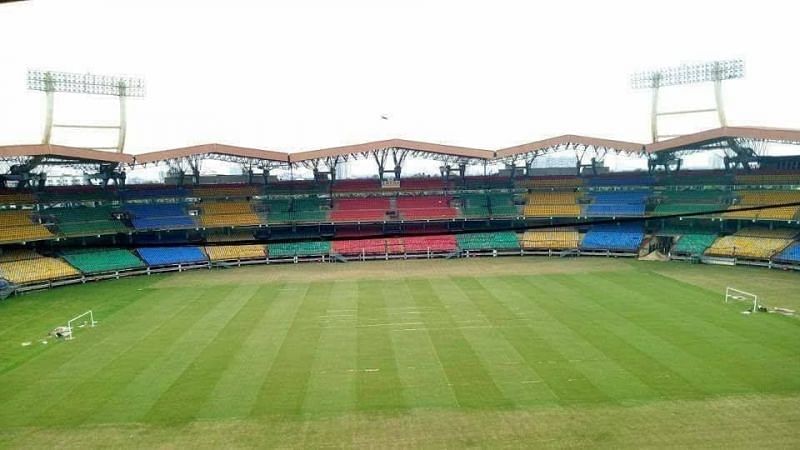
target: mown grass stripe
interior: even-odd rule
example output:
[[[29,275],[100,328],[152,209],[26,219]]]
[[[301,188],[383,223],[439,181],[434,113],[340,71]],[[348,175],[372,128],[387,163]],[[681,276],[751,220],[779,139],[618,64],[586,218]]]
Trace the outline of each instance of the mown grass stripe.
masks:
[[[0,389],[10,392],[3,395],[5,408],[0,408],[0,422],[5,419],[4,414],[16,412],[8,417],[9,423],[20,424],[29,422],[38,423],[59,423],[60,418],[69,417],[69,423],[83,418],[82,410],[97,401],[102,401],[106,388],[93,389],[97,375],[124,373],[126,377],[125,367],[117,364],[121,355],[135,347],[152,332],[167,331],[173,327],[165,326],[166,321],[179,316],[182,311],[190,311],[198,307],[204,312],[203,306],[199,304],[200,292],[190,298],[172,291],[172,295],[140,299],[139,304],[124,321],[110,319],[91,331],[84,330],[85,335],[70,342],[56,342],[47,345],[59,346],[52,357],[48,358],[54,366],[47,369],[41,367],[47,360],[33,360],[6,375]],[[92,392],[86,403],[78,404],[69,401],[73,389],[82,389],[82,383]],[[142,319],[152,313],[157,315],[150,320]],[[63,404],[64,408],[52,409],[55,404]],[[146,346],[147,351],[152,352],[152,347]]]
[[[248,417],[257,399],[265,377],[274,362],[309,287],[309,283],[294,283],[288,284],[276,283],[262,286],[258,295],[263,295],[266,301],[270,301],[271,307],[264,312],[240,347],[232,350],[233,358],[231,364],[217,382],[199,415],[202,419],[239,418]]]
[[[311,283],[304,296],[302,303],[274,361],[264,379],[257,399],[250,414],[257,416],[271,414],[286,416],[297,416],[301,414],[310,375],[321,332],[320,320],[327,309],[332,282]]]
[[[356,378],[357,408],[362,411],[383,410],[397,410],[406,408],[403,394],[403,387],[398,375],[398,370],[390,334],[390,326],[386,310],[386,302],[382,288],[383,283],[379,281],[358,281],[357,286],[358,299],[357,308],[357,336],[358,362]]]
[[[409,405],[415,408],[453,408],[458,406],[456,397],[434,348],[423,317],[428,311],[417,308],[410,293],[409,284],[416,281],[405,279],[404,280],[385,282],[382,288],[384,297],[387,301],[387,319],[394,324],[391,328],[391,338],[398,369],[398,375],[403,386],[404,395]]]
[[[471,346],[434,290],[430,280],[420,280],[410,286],[410,291],[417,307],[429,309],[428,313],[423,315],[434,348],[461,408],[479,409],[486,408],[507,408],[513,406],[513,402],[503,396],[474,350]]]
[[[144,418],[144,422],[172,424],[185,423],[195,418],[211,394],[213,387],[230,365],[235,354],[230,349],[239,348],[263,313],[269,309],[270,302],[262,297],[256,295],[259,288],[257,285],[244,285],[235,291],[245,303],[217,334],[184,370],[181,374],[158,399]]]
[[[324,417],[352,412],[356,410],[356,373],[358,365],[357,330],[357,308],[358,304],[357,283],[351,280],[335,281],[330,291],[330,300],[324,316],[320,321],[321,333],[311,369],[311,374],[302,409],[303,415],[307,417]]]
[[[190,326],[174,339],[162,344],[168,351],[160,351],[157,347],[152,350],[155,354],[148,365],[123,389],[92,416],[91,420],[101,422],[131,422],[143,420],[148,412],[161,396],[195,359],[208,343],[214,340],[219,333],[247,300],[241,294],[247,288],[241,287],[227,286],[203,290],[203,301],[211,303],[212,307],[205,313],[193,320]]]
[[[505,397],[511,400],[518,407],[529,407],[533,405],[557,405],[558,398],[541,377],[524,359],[507,339],[501,328],[525,326],[515,317],[500,325],[492,322],[472,301],[458,281],[453,279],[439,280],[434,287],[435,291],[453,317],[458,321],[460,330],[473,348],[494,381]]]
[[[454,282],[464,293],[469,300],[476,306],[495,328],[499,330],[505,339],[541,378],[558,398],[561,404],[592,402],[606,402],[613,399],[596,385],[583,373],[578,366],[563,354],[564,346],[577,346],[581,343],[572,336],[566,336],[562,339],[555,340],[546,335],[540,333],[537,327],[532,326],[498,300],[502,294],[496,297],[488,291],[475,279],[455,278]],[[563,328],[554,331],[564,334]],[[558,324],[553,322],[550,327]]]

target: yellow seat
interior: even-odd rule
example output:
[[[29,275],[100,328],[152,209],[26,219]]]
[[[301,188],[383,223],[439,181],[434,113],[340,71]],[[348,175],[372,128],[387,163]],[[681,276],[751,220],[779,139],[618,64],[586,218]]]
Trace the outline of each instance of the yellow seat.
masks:
[[[529,230],[524,233],[522,238],[521,243],[523,249],[571,249],[578,248],[580,240],[580,235],[577,231],[568,229],[545,229],[541,230]]]
[[[223,246],[207,246],[205,250],[211,261],[233,260],[246,259],[257,259],[266,257],[265,247],[262,245],[227,245]]]
[[[80,272],[65,262],[59,259],[46,257],[40,257],[38,258],[7,262],[0,262],[0,274],[6,279],[14,283],[23,284],[48,281],[80,276]]]

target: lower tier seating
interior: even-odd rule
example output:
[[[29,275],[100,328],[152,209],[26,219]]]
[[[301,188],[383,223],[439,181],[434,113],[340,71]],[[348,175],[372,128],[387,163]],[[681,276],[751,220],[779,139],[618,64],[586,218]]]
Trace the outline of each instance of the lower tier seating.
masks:
[[[504,250],[519,249],[519,241],[516,233],[508,231],[496,232],[476,233],[460,234],[456,236],[459,248],[462,250],[476,251],[481,250]]]
[[[794,242],[774,257],[775,260],[785,262],[800,263],[800,242]]]
[[[578,231],[569,229],[543,229],[539,230],[530,230],[525,232],[521,240],[521,245],[523,249],[532,249],[547,250],[552,249],[556,250],[571,249],[578,249],[580,241],[580,234]]]
[[[308,241],[304,242],[269,243],[268,247],[268,253],[270,258],[285,258],[297,256],[308,256],[327,255],[331,253],[331,245],[329,241]]]
[[[375,239],[346,240],[334,241],[332,244],[332,252],[344,255],[358,255],[362,254],[369,255],[381,255],[387,253],[387,248],[386,239],[380,238]],[[402,249],[400,251],[396,253],[402,253]]]
[[[252,259],[262,259],[266,257],[267,253],[265,247],[262,245],[251,244],[249,245],[230,245],[208,246],[205,247],[205,251],[211,261],[239,260]]]
[[[79,250],[62,251],[61,255],[63,259],[83,273],[87,274],[118,271],[145,267],[144,263],[130,251],[122,249],[81,249]]]
[[[772,229],[753,227],[744,228],[729,236],[720,237],[707,249],[706,254],[713,256],[722,256],[766,260],[790,245],[798,230],[790,229]]]
[[[713,243],[717,237],[715,234],[704,234],[682,234],[670,251],[674,254],[697,255],[702,255]]]
[[[406,253],[415,253],[440,252],[447,252],[449,253],[457,251],[458,245],[455,235],[433,235],[431,236],[425,236],[407,237],[403,238],[404,244],[404,249]]]
[[[612,224],[606,225],[594,225],[585,235],[579,247],[584,250],[599,250],[622,251],[632,252],[637,251],[644,237],[644,233],[641,226],[637,224]]]
[[[37,258],[3,262],[0,263],[0,277],[17,284],[26,284],[56,280],[80,276],[80,272],[59,258],[39,257]]]
[[[200,247],[146,247],[142,248],[138,248],[137,252],[142,259],[150,266],[154,266],[199,263],[207,261],[207,257]]]

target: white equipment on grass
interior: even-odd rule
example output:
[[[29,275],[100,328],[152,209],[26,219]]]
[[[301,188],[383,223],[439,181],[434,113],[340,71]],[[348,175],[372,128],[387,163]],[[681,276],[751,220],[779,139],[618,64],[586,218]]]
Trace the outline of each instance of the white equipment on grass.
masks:
[[[85,324],[89,326],[94,327],[97,323],[94,319],[92,309],[86,312],[79,315],[68,321],[66,328],[66,332],[63,337],[67,340],[73,339],[74,335],[74,330],[75,326],[73,324],[77,322],[79,319],[83,318],[88,315],[90,320],[88,322],[84,320],[83,324],[76,326],[79,327],[83,327]]]
[[[758,303],[758,296],[755,294],[740,290],[730,287],[726,287],[725,296],[725,303],[734,302],[734,301],[750,303],[752,302],[752,312],[757,312],[759,304]]]

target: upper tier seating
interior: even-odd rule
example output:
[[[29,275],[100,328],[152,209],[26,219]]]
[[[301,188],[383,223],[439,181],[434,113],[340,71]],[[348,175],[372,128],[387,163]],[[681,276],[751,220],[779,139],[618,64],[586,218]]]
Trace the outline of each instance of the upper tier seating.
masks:
[[[189,197],[190,193],[188,189],[183,187],[172,187],[161,185],[129,185],[127,189],[121,192],[121,197],[127,200],[154,198],[166,198],[183,199]]]
[[[785,248],[792,243],[792,238],[797,234],[797,230],[787,229],[776,229],[772,230],[761,228],[744,228],[732,235],[720,237],[706,250],[706,255],[717,256],[723,256],[763,260],[768,259]]]
[[[411,236],[403,238],[405,253],[427,253],[428,251],[435,252],[446,252],[451,253],[457,251],[458,247],[457,241],[455,235],[433,235],[429,236]]]
[[[773,174],[737,174],[735,177],[735,184],[754,185],[800,185],[800,173],[796,173]]]
[[[135,255],[130,251],[123,249],[78,249],[76,250],[67,250],[60,253],[63,259],[83,273],[87,274],[118,271],[139,268],[144,268],[145,264]]]
[[[215,185],[197,186],[192,189],[192,196],[205,199],[218,198],[248,198],[260,194],[261,190],[261,186],[253,185],[231,185]]]
[[[182,264],[188,264],[201,263],[207,261],[207,257],[200,247],[146,247],[142,248],[138,248],[137,252],[142,259],[150,266],[156,266]]]
[[[40,204],[89,201],[95,200],[98,201],[110,201],[115,200],[120,196],[116,189],[112,187],[104,189],[94,186],[54,186],[37,193],[38,200]]]
[[[786,262],[800,263],[800,242],[794,242],[774,257],[775,260]]]
[[[494,193],[488,196],[488,200],[491,217],[515,217],[519,215],[519,212],[514,203],[514,199],[512,194]]]
[[[366,198],[347,198],[334,200],[334,208],[331,212],[330,217],[332,221],[382,221],[390,207],[390,202],[388,198],[380,197],[370,197]]]
[[[17,284],[25,284],[49,281],[74,277],[81,275],[76,269],[60,259],[47,257],[37,257],[37,258],[12,261],[0,262],[0,277]]]
[[[430,191],[446,189],[452,189],[452,181],[446,181],[440,177],[433,177],[429,178],[407,178],[405,179],[401,178],[401,190],[408,191],[420,191],[425,190]]]
[[[131,222],[136,229],[158,229],[181,228],[196,227],[194,219],[186,213],[182,204],[128,204],[125,209],[131,216]]]
[[[525,232],[521,240],[521,245],[523,249],[540,249],[549,250],[578,249],[580,241],[580,233],[576,230],[565,228],[558,228],[554,229],[544,229],[530,230]]]
[[[335,181],[332,187],[332,192],[339,193],[373,192],[380,191],[381,189],[381,180],[377,179],[348,179]]]
[[[284,180],[286,181],[272,182],[264,186],[264,192],[269,195],[284,194],[313,194],[327,192],[329,186],[327,182],[320,182],[313,180]]]
[[[29,192],[21,192],[10,190],[0,190],[0,204],[7,205],[31,205],[36,203],[36,197],[33,193]]]
[[[0,211],[0,242],[23,242],[53,238],[54,236],[45,226],[34,222],[31,218],[30,214],[31,210],[7,210],[5,211]]]
[[[474,189],[496,189],[509,188],[513,186],[513,180],[506,176],[468,176],[464,178],[462,187],[469,190]],[[455,182],[460,184],[460,181]]]
[[[397,197],[397,209],[402,218],[409,220],[424,219],[440,219],[455,218],[457,215],[457,210],[450,206],[450,198],[439,196],[419,196],[415,197]]]
[[[205,249],[206,253],[211,261],[239,260],[254,259],[264,259],[267,255],[264,245],[248,244],[250,245],[232,245],[206,246]]]
[[[516,233],[509,231],[504,231],[500,232],[492,232],[470,233],[460,234],[456,235],[458,245],[461,250],[477,251],[482,250],[514,250],[519,249],[519,241]]]
[[[600,192],[592,194],[593,203],[587,206],[585,210],[585,216],[590,217],[643,216],[645,211],[645,204],[650,192],[634,191],[628,192]]]
[[[253,226],[258,225],[262,222],[251,207],[250,203],[246,201],[222,201],[218,202],[203,202],[201,206],[200,224],[205,227],[230,226]]]
[[[644,237],[644,233],[640,224],[632,224],[622,223],[620,224],[602,224],[592,226],[585,235],[581,243],[580,248],[586,250],[600,250],[623,251],[632,252],[637,251]]]
[[[613,175],[604,175],[594,176],[588,179],[591,186],[619,186],[623,185],[630,186],[648,186],[654,184],[655,180],[652,176],[646,175],[633,174],[627,175],[615,174]]]
[[[128,232],[128,228],[119,220],[114,218],[112,214],[117,209],[111,206],[98,206],[96,207],[60,208],[55,208],[44,210],[41,215],[45,216],[50,215],[54,217],[57,228],[60,233],[66,236],[77,236],[111,234]]]
[[[490,217],[489,204],[489,199],[487,195],[481,194],[464,194],[461,196],[462,210],[463,215],[468,218],[481,217]]]
[[[764,220],[794,220],[800,213],[800,206],[784,206],[766,209],[745,211],[738,211],[735,209],[756,206],[783,204],[787,203],[800,202],[800,191],[785,191],[766,190],[762,191],[737,191],[738,201],[736,205],[731,206],[729,210],[722,215],[726,218],[755,219]]]
[[[680,235],[676,243],[671,249],[671,253],[675,254],[702,255],[713,243],[717,237],[715,234],[705,233],[689,233]]]
[[[572,191],[534,191],[528,195],[524,211],[525,217],[577,217],[581,215],[581,206],[577,203],[582,194]]]
[[[285,242],[270,243],[268,246],[268,253],[270,258],[285,258],[297,256],[310,256],[327,255],[331,253],[331,243],[328,241],[306,241],[304,242]]]
[[[536,177],[524,179],[517,181],[517,184],[522,187],[537,189],[550,188],[570,188],[579,187],[584,185],[584,180],[585,179],[573,176],[543,176],[539,177]]]

